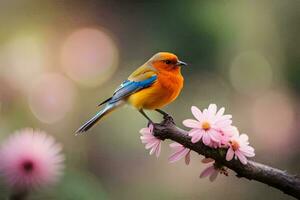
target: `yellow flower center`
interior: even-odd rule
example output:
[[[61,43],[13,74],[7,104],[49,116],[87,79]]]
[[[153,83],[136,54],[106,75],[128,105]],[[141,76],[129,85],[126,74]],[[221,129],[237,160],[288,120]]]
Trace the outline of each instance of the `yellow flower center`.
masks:
[[[206,131],[210,129],[211,128],[210,123],[206,122],[203,122],[202,125],[202,129],[204,129]]]
[[[229,143],[234,151],[238,150],[240,146],[238,142],[234,140],[230,140],[232,141],[229,141]]]

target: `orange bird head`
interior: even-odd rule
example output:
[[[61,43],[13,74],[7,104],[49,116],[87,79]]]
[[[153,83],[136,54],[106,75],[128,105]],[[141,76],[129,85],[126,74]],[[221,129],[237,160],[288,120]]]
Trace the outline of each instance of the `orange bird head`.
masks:
[[[177,71],[179,70],[181,66],[185,66],[188,65],[184,62],[180,61],[176,55],[171,53],[165,52],[160,52],[156,54],[148,61],[154,68],[155,68],[159,71]]]

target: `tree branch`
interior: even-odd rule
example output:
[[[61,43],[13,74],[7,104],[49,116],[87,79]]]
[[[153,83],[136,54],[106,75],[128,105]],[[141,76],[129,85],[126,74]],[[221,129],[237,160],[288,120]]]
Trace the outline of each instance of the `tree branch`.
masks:
[[[217,162],[227,167],[236,172],[238,177],[242,177],[246,178],[250,180],[255,180],[273,187],[278,189],[285,193],[294,197],[300,199],[300,179],[297,175],[293,175],[289,174],[285,171],[268,166],[257,162],[251,161],[244,165],[237,160],[233,159],[232,161],[226,161],[225,156],[227,150],[223,148],[215,149],[209,147],[203,144],[202,142],[194,143],[191,142],[191,138],[188,134],[188,132],[181,129],[177,127],[170,116],[166,116],[163,122],[154,124],[154,135],[162,140],[169,139],[175,141],[192,150],[200,154],[213,159]]]

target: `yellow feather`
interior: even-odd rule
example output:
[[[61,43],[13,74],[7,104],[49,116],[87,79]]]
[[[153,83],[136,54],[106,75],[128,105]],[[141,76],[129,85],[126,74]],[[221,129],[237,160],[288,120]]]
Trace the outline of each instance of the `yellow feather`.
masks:
[[[161,108],[175,100],[179,94],[183,86],[183,78],[180,73],[175,74],[173,73],[162,73],[158,74],[158,79],[154,84],[149,87],[139,91],[129,96],[127,101],[134,107],[138,109],[149,109],[149,110]]]
[[[157,74],[157,70],[154,68],[150,66],[146,64],[143,65],[134,71],[128,78],[128,80],[133,81],[140,81],[145,80]]]

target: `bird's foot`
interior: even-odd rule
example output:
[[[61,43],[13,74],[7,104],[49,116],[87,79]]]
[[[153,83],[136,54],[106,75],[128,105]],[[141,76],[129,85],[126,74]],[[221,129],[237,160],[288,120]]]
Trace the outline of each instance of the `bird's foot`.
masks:
[[[169,115],[166,115],[163,117],[164,119],[162,123],[165,124],[170,124],[170,123],[175,125],[175,123],[173,117]]]
[[[159,109],[155,109],[155,111],[156,111],[161,114],[162,114],[164,119],[168,117],[170,117],[170,115],[164,111]]]
[[[173,119],[169,114],[164,111],[159,109],[155,109],[155,111],[156,111],[163,115],[163,119],[164,119],[162,123],[165,124],[170,123],[175,124]]]

